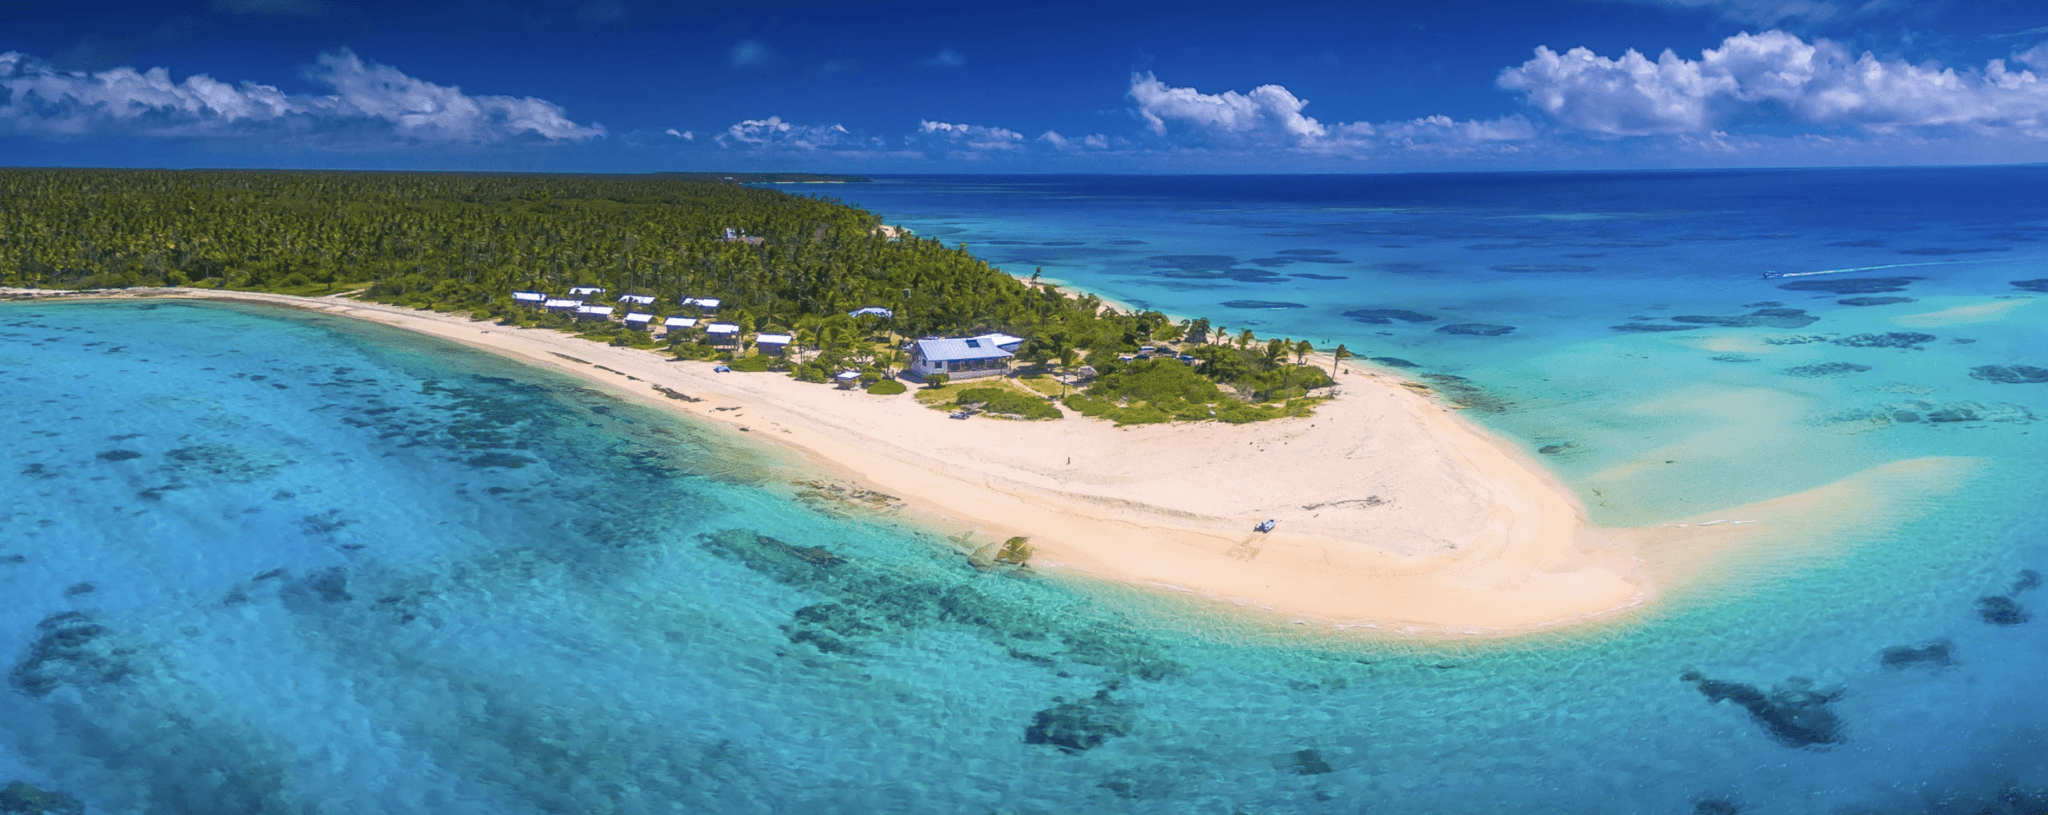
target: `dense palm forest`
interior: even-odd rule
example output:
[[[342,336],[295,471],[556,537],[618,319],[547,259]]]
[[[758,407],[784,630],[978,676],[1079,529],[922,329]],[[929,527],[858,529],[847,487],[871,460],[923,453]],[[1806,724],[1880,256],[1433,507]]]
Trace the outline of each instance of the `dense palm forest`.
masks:
[[[802,345],[840,351],[866,338],[1005,331],[1030,339],[1019,357],[1046,366],[1088,362],[1108,372],[1141,344],[1178,337],[1185,328],[1156,312],[1123,313],[1101,308],[1100,300],[1027,284],[938,241],[886,235],[873,214],[834,202],[680,174],[651,176],[17,169],[0,171],[0,284],[54,288],[109,288],[168,285],[320,295],[347,291],[368,299],[528,324],[573,326],[567,317],[534,314],[511,304],[515,289],[560,293],[575,285],[658,296],[656,311],[680,311],[680,297],[716,297],[725,301],[720,316],[748,331],[797,331]],[[1204,363],[1222,381],[1264,399],[1296,397],[1317,381],[1286,370],[1285,354],[1264,353],[1246,337],[1231,364]],[[872,305],[894,310],[886,326],[857,322],[846,313]],[[593,337],[651,345],[606,324]],[[728,229],[753,238],[727,241]]]

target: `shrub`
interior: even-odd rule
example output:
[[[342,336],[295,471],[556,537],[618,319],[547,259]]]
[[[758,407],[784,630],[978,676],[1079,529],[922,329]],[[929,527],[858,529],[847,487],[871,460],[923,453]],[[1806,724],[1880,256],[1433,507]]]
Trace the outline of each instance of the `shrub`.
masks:
[[[1025,565],[1034,552],[1033,548],[1028,543],[1028,538],[1023,536],[1017,536],[1009,539],[1005,542],[995,558],[996,562],[1004,562],[1021,566]]]
[[[772,363],[771,358],[763,355],[753,355],[736,359],[729,363],[729,367],[736,372],[764,372],[769,371]]]
[[[867,388],[867,393],[878,395],[895,395],[905,393],[908,389],[903,383],[893,380],[880,380]]]
[[[676,343],[671,349],[671,353],[679,359],[688,360],[708,360],[716,357],[718,353],[716,349],[706,345],[690,342]]]
[[[979,407],[986,412],[1019,416],[1028,419],[1058,419],[1064,417],[1061,412],[1041,398],[1021,393],[1001,386],[963,389],[955,399],[955,405],[962,407]]]
[[[943,373],[933,373],[925,376],[924,379],[928,387],[935,389],[942,388],[950,381],[950,375]]]

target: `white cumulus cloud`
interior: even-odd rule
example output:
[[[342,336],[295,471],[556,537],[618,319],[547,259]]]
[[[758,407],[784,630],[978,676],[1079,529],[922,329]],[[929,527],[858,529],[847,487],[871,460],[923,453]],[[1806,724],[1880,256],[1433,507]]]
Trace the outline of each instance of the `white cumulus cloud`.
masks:
[[[1531,60],[1502,72],[1498,85],[1525,93],[1528,102],[1568,126],[1599,135],[1616,136],[1704,132],[1753,122],[1784,121],[1809,125],[1855,127],[1876,131],[1946,127],[2048,136],[2048,82],[2030,71],[2009,69],[2004,60],[1991,60],[1981,69],[1962,70],[1879,58],[1868,52],[1856,56],[1840,44],[1820,38],[1810,42],[1781,31],[1731,36],[1694,61],[1666,51],[1653,61],[1632,49],[1616,59],[1600,56],[1583,47],[1560,54],[1540,46]],[[2019,58],[2031,65],[2041,52],[2031,51]]]
[[[979,154],[1018,150],[1024,146],[1025,138],[1021,133],[999,127],[920,120],[918,135],[928,137],[930,141],[968,153]]]
[[[745,120],[731,126],[715,140],[722,146],[736,146],[750,148],[789,148],[806,151],[854,145],[858,140],[843,126],[838,124],[804,126],[784,121],[778,116],[771,116],[765,119]]]
[[[1136,112],[1155,136],[1189,139],[1201,144],[1227,148],[1273,147],[1330,155],[1363,155],[1386,149],[1426,150],[1436,152],[1464,152],[1513,149],[1509,143],[1534,138],[1535,127],[1519,114],[1491,121],[1458,121],[1441,116],[1376,124],[1369,122],[1325,123],[1303,112],[1309,103],[1280,85],[1262,85],[1248,92],[1204,93],[1192,87],[1172,87],[1148,73],[1133,75],[1129,95],[1136,104]]]
[[[674,128],[670,128],[664,131],[666,135],[688,141],[692,141],[696,138],[694,132],[690,131],[680,131]]]
[[[1109,145],[1107,137],[1102,134],[1093,134],[1076,138],[1069,138],[1055,131],[1048,130],[1037,138],[1046,142],[1057,149],[1065,151],[1077,151],[1089,149],[1106,149]]]
[[[1308,102],[1295,96],[1281,85],[1262,85],[1243,95],[1233,90],[1218,94],[1206,94],[1190,87],[1171,87],[1148,73],[1133,75],[1129,95],[1138,105],[1138,112],[1155,134],[1166,135],[1169,121],[1182,122],[1204,131],[1252,137],[1270,134],[1293,140],[1321,138],[1329,131],[1317,120],[1302,113]]]
[[[17,52],[0,53],[0,132],[45,137],[109,135],[186,138],[264,137],[293,136],[316,142],[357,145],[400,142],[487,143],[536,138],[550,142],[579,141],[604,135],[602,126],[577,124],[557,105],[538,98],[478,95],[408,76],[395,68],[366,62],[346,49],[321,55],[306,77],[333,90],[327,95],[288,94],[273,86],[248,81],[235,86],[200,74],[176,82],[162,66],[142,71],[126,67],[90,73],[58,70],[42,60]]]

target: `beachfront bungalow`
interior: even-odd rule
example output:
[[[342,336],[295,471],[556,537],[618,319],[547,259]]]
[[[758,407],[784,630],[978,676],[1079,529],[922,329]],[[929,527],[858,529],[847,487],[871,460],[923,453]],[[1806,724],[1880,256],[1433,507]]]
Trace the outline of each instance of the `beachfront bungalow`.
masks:
[[[858,371],[848,370],[837,373],[834,377],[834,381],[840,389],[853,389],[859,384],[862,375]]]
[[[715,315],[722,301],[717,298],[701,298],[687,297],[680,300],[682,306],[689,307],[694,307],[701,313],[705,315]]]
[[[614,311],[614,307],[606,306],[580,305],[575,309],[576,319],[581,320],[610,320]]]
[[[624,317],[624,324],[629,328],[645,331],[650,329],[654,315],[646,312],[631,312]]]
[[[513,292],[512,297],[515,304],[534,308],[542,308],[549,299],[545,294],[538,292]]]
[[[709,341],[715,345],[732,345],[737,344],[740,334],[738,325],[729,323],[711,323],[705,328]]]
[[[572,287],[569,292],[569,298],[578,301],[587,301],[593,297],[605,293],[606,289],[599,287]]]
[[[765,333],[756,335],[755,342],[757,350],[764,354],[782,355],[792,340],[792,336],[788,334]]]
[[[891,309],[875,306],[870,306],[849,312],[849,316],[856,318],[864,316],[875,316],[883,318],[893,318],[893,312]]]
[[[694,328],[698,322],[697,318],[682,317],[668,317],[664,324],[666,337],[678,337],[682,332],[686,332]]]
[[[914,341],[911,345],[909,373],[921,379],[935,373],[943,373],[954,379],[960,379],[1007,374],[1014,353],[999,346],[996,340],[1008,335],[985,335],[971,338],[931,338]]]
[[[617,298],[617,302],[640,306],[651,306],[656,302],[657,298],[649,295],[625,294]]]
[[[576,300],[564,298],[545,299],[544,306],[545,310],[552,313],[570,313],[574,311],[582,304]]]
[[[998,347],[1013,354],[1017,352],[1025,340],[1021,338],[997,332],[985,335],[981,338],[992,342]]]

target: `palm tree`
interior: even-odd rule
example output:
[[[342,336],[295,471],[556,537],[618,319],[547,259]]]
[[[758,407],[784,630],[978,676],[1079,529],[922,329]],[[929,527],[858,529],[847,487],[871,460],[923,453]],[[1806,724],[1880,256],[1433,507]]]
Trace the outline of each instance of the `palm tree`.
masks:
[[[1067,393],[1069,379],[1074,368],[1078,365],[1080,358],[1078,350],[1068,345],[1060,351],[1060,363],[1062,371],[1061,381],[1062,385],[1062,399]]]
[[[1299,341],[1295,344],[1293,349],[1297,357],[1297,364],[1305,364],[1305,356],[1312,351],[1313,347],[1311,343],[1305,339]]]
[[[1238,345],[1241,349],[1250,347],[1255,338],[1252,330],[1248,329],[1244,329],[1240,334],[1238,338]]]
[[[1352,352],[1350,352],[1346,346],[1340,343],[1333,353],[1332,377],[1337,375],[1338,366],[1343,360],[1352,356]]]

